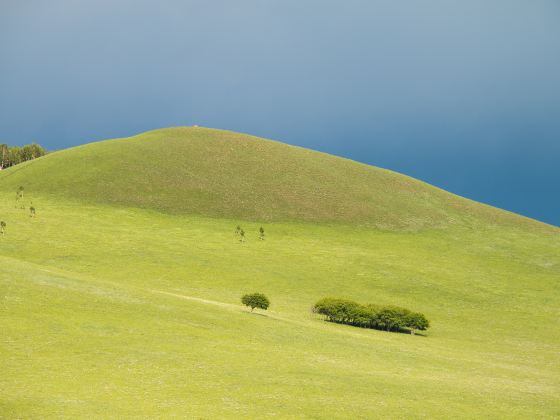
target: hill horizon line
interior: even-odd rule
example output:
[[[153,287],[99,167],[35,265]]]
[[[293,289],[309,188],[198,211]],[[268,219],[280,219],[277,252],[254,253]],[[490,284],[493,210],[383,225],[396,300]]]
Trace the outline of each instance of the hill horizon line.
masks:
[[[78,196],[87,201],[105,201],[110,203],[152,208],[173,213],[179,212],[254,220],[298,220],[316,222],[347,222],[391,230],[414,230],[427,227],[441,227],[453,219],[447,210],[473,211],[475,206],[478,213],[492,213],[489,219],[517,219],[557,230],[556,225],[464,197],[405,174],[345,157],[235,131],[193,125],[157,128],[122,138],[98,140],[54,151],[43,157],[4,170],[0,175],[0,190],[12,176],[24,183],[26,177],[22,176],[38,165],[46,176],[59,172],[55,178],[64,188],[53,187],[45,189],[57,194]],[[127,175],[129,185],[139,185],[138,191],[129,191],[134,195],[149,193],[159,195],[155,200],[127,199],[100,196],[99,190],[77,195],[68,190],[78,187],[68,170],[59,168],[69,162],[48,165],[44,162],[66,160],[82,161],[80,169],[90,173],[76,176],[86,182],[111,183],[111,179],[97,177],[102,170],[104,174]],[[249,209],[246,205],[243,211],[235,206],[230,183],[243,182],[238,189],[240,202],[245,194],[255,201],[260,196],[270,208],[281,207],[277,215],[264,211],[263,206]],[[187,205],[184,209],[164,203],[172,196],[173,186],[176,193],[196,198],[200,203],[206,201],[207,205]],[[152,156],[151,164],[178,171],[174,174],[164,170],[154,171],[149,160],[143,166],[140,156],[134,153],[134,149]],[[196,179],[218,177],[216,185],[196,185]],[[394,207],[406,208],[401,218],[392,217],[386,213]],[[221,200],[228,208],[217,211],[210,203]],[[280,179],[286,185],[294,185],[294,191],[279,191]],[[238,172],[224,170],[223,166],[238,164],[240,168]],[[155,190],[159,182],[167,192],[163,194]],[[146,174],[148,181],[139,179],[138,172]],[[265,171],[257,169],[258,165],[269,165]],[[46,184],[30,178],[30,184]],[[170,188],[163,186],[170,181],[175,184]],[[316,209],[313,200],[320,201],[321,205]],[[260,183],[252,181],[248,177],[261,179]],[[324,210],[334,204],[333,212]],[[91,166],[97,162],[102,167],[96,168]],[[110,162],[106,166],[104,157],[108,157]],[[265,176],[268,169],[274,176]],[[442,214],[442,205],[449,208]],[[178,157],[183,156],[188,160],[183,162]],[[98,159],[90,155],[101,154]],[[114,149],[112,153],[102,149]],[[206,160],[212,164],[200,164]],[[300,177],[309,178],[306,183]],[[266,188],[275,190],[267,193]]]

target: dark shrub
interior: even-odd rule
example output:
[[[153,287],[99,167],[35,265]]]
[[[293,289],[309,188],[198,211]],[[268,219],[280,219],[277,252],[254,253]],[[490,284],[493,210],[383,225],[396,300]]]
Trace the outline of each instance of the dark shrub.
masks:
[[[353,317],[351,325],[352,325],[364,328],[374,328],[377,324],[377,311],[370,308],[364,306],[358,305],[354,310],[353,308],[352,317]]]
[[[393,306],[382,307],[375,305],[361,305],[355,302],[349,300],[336,298],[324,298],[317,302],[313,308],[313,312],[324,315],[328,321],[356,326],[364,328],[383,329],[381,330],[402,332],[410,330],[411,334],[416,330],[426,330],[429,326],[429,322],[423,314],[419,313],[414,313],[404,308]]]
[[[267,310],[270,304],[270,302],[267,297],[263,294],[259,293],[255,293],[249,294],[244,295],[241,299],[242,303],[246,306],[251,307],[251,312],[256,308]]]
[[[334,298],[324,298],[318,302],[313,308],[314,312],[325,315],[328,321],[342,323],[350,323],[353,319],[355,311],[359,308],[358,304],[349,300]]]
[[[377,315],[378,321],[378,327],[385,330],[390,331],[399,331],[405,327],[407,316],[411,312],[403,308],[395,307],[391,306],[389,307],[385,307],[380,310]]]
[[[424,330],[428,329],[430,325],[429,322],[423,314],[419,313],[409,313],[405,320],[405,326],[410,329],[411,333],[414,334],[415,330]]]

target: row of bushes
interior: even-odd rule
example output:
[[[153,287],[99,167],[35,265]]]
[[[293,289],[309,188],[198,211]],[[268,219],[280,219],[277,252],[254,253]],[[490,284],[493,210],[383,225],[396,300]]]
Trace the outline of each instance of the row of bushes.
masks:
[[[313,308],[314,312],[325,316],[328,321],[360,327],[400,332],[409,332],[413,335],[416,330],[426,330],[430,326],[429,322],[423,314],[411,311],[407,309],[393,306],[362,305],[349,300],[334,298],[324,298],[316,303]]]
[[[15,146],[11,147],[6,144],[0,144],[0,170],[30,160],[37,158],[46,154],[47,152],[44,148],[37,144],[33,143],[22,147]]]

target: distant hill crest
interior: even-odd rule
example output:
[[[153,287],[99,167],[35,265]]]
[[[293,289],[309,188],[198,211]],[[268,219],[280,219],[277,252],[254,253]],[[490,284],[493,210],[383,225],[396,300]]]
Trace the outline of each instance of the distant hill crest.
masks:
[[[22,185],[36,194],[48,194],[86,202],[145,208],[173,214],[196,214],[213,217],[264,221],[296,221],[318,223],[338,223],[371,227],[387,230],[416,230],[428,228],[442,228],[452,224],[503,223],[554,231],[551,226],[462,198],[405,175],[319,152],[235,132],[193,126],[159,129],[131,137],[92,143],[60,151],[4,171],[0,175],[0,190],[10,190]]]

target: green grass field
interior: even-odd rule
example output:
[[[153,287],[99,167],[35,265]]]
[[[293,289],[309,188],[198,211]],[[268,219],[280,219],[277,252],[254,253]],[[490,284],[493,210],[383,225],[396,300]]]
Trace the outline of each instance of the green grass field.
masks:
[[[154,132],[126,140],[103,142],[56,153],[0,173],[0,219],[7,222],[6,234],[0,240],[0,418],[90,418],[94,417],[287,418],[554,418],[560,416],[560,281],[560,229],[465,200],[406,177],[334,157],[231,133],[202,129],[179,129]],[[425,337],[383,332],[327,323],[309,312],[314,302],[324,296],[339,296],[362,302],[400,305],[426,314],[433,324]],[[250,313],[239,303],[242,293],[262,291],[273,301],[268,312]],[[25,185],[25,203],[33,201],[38,217],[15,207],[15,189]],[[247,242],[239,244],[233,232],[239,223],[247,233]],[[163,141],[178,152],[156,152]],[[258,227],[265,227],[267,240],[258,241]],[[248,170],[259,159],[273,162]],[[334,165],[337,179],[328,177]]]

